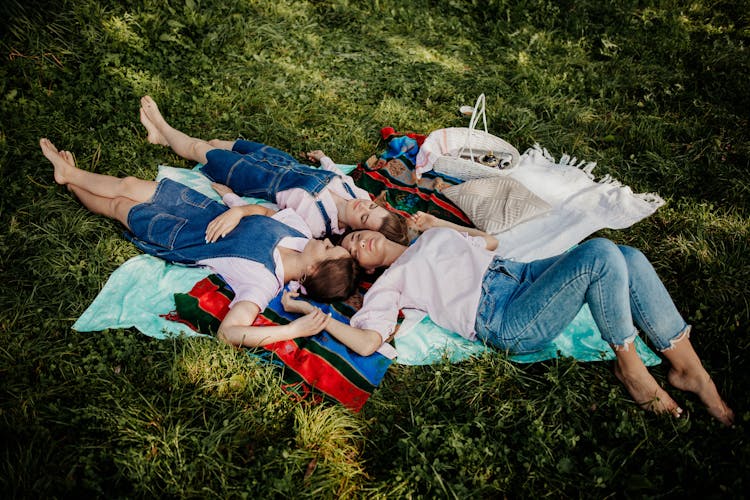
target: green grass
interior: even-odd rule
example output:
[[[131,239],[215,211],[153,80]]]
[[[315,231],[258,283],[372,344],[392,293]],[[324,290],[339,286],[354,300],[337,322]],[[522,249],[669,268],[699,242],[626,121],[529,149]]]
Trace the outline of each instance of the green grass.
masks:
[[[745,1],[415,1],[143,1],[85,0],[57,2],[8,0],[0,6],[0,240],[0,488],[7,497],[466,497],[675,497],[680,496],[743,497],[748,488],[748,441],[750,249],[750,5]],[[79,334],[70,328],[117,266],[138,253],[115,223],[88,213],[54,181],[36,142],[42,135],[75,154],[80,165],[97,172],[154,178],[158,163],[188,166],[171,153],[147,143],[137,117],[139,96],[150,93],[175,127],[205,139],[247,137],[290,151],[321,148],[339,162],[352,163],[380,150],[378,130],[383,126],[423,132],[466,123],[455,111],[485,92],[490,129],[523,150],[537,142],[558,157],[564,153],[598,163],[596,175],[610,174],[640,192],[657,192],[668,201],[655,215],[626,230],[600,233],[617,241],[639,247],[651,258],[686,319],[694,325],[694,343],[722,393],[738,413],[738,425],[726,430],[710,419],[696,398],[674,393],[691,418],[676,422],[637,410],[606,364],[563,360],[516,366],[499,354],[452,365],[392,368],[360,415],[332,404],[310,407],[294,403],[279,390],[279,373],[223,345],[203,340],[154,341],[131,329]],[[661,364],[652,371],[664,383],[667,367]]]

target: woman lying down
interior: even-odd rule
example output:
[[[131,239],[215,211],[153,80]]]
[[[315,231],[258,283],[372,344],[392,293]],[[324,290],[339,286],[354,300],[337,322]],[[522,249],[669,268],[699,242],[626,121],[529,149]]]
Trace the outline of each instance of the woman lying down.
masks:
[[[328,328],[333,320],[319,309],[309,304],[305,315],[286,325],[270,326],[253,326],[255,319],[286,284],[292,281],[301,282],[310,298],[324,302],[347,298],[353,293],[359,268],[347,251],[327,240],[312,239],[309,228],[292,209],[275,212],[258,205],[246,205],[229,208],[180,183],[167,179],[158,182],[131,177],[119,178],[78,169],[70,152],[60,151],[47,139],[40,139],[40,148],[53,165],[55,182],[66,186],[90,211],[118,220],[127,228],[126,237],[145,253],[173,262],[206,266],[224,277],[236,294],[229,311],[219,327],[218,337],[231,345],[252,347],[295,338],[312,336],[326,329],[339,341],[357,353],[367,355],[377,350],[392,356],[392,348],[383,344],[378,334],[361,332],[351,328]],[[229,213],[238,214],[235,228],[225,236],[219,237],[223,230],[221,223]]]
[[[612,346],[616,356],[614,371],[638,405],[645,409],[680,417],[683,411],[650,374],[633,346],[638,326],[671,363],[668,380],[675,388],[695,393],[706,406],[711,415],[725,425],[733,424],[734,413],[721,398],[714,383],[702,364],[689,339],[690,327],[678,312],[668,292],[645,256],[635,248],[618,245],[606,239],[592,239],[559,256],[525,263],[504,260],[493,252],[498,244],[496,239],[477,230],[469,230],[418,212],[413,221],[424,232],[410,248],[391,241],[374,231],[355,231],[344,237],[342,244],[364,269],[370,272],[380,268],[387,268],[368,291],[362,307],[351,319],[349,328],[370,336],[376,334],[384,340],[393,332],[400,308],[411,308],[426,312],[436,324],[472,340],[477,339],[508,352],[522,354],[544,349],[570,323],[583,305],[587,304],[604,339]],[[299,301],[297,312],[308,313],[311,306]]]

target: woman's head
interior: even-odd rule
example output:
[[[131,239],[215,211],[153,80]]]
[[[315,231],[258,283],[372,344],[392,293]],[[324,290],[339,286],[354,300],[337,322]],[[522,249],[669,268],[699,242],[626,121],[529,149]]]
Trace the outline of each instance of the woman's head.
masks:
[[[357,280],[360,273],[360,267],[352,257],[344,257],[336,259],[331,259],[321,262],[312,273],[306,275],[305,279],[301,283],[305,289],[306,296],[320,302],[330,302],[348,299],[355,292]]]
[[[380,268],[387,267],[391,265],[407,247],[386,238],[383,233],[370,230],[362,230],[360,231],[354,231],[346,235],[341,241],[341,245],[357,262],[366,272],[372,272]]]
[[[308,259],[307,271],[304,277],[300,282],[304,286],[306,295],[310,298],[322,302],[328,302],[346,299],[354,293],[360,270],[359,266],[346,250],[341,247],[333,245],[329,240],[310,240],[303,251]]]
[[[346,219],[349,226],[355,230],[363,230],[367,229],[383,233],[385,237],[400,244],[408,245],[409,241],[407,223],[405,218],[394,212],[392,212],[372,201],[360,199],[347,200],[346,211]]]

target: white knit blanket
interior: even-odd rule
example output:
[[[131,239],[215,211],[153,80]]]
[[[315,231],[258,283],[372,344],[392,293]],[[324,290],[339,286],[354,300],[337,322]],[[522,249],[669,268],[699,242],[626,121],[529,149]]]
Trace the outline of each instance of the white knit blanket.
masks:
[[[508,171],[507,175],[517,180],[534,193],[552,205],[552,210],[546,215],[532,219],[496,235],[499,241],[498,251],[503,257],[520,261],[529,261],[556,255],[568,249],[602,228],[620,229],[628,227],[654,213],[665,201],[656,193],[637,194],[608,175],[596,182],[592,173],[596,163],[581,161],[565,155],[558,162],[544,149],[537,144],[522,154],[518,165]]]

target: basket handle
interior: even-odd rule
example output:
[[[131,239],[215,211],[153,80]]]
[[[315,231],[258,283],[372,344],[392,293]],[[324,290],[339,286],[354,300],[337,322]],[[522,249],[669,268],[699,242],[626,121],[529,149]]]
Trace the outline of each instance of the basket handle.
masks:
[[[482,118],[485,133],[488,133],[485,106],[485,94],[483,93],[478,97],[472,112],[471,116],[465,144],[458,152],[457,157],[458,157],[468,148],[472,161],[475,161],[471,144],[471,140],[472,134],[475,129],[480,117]]]

